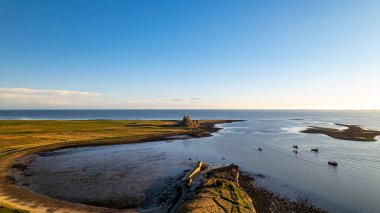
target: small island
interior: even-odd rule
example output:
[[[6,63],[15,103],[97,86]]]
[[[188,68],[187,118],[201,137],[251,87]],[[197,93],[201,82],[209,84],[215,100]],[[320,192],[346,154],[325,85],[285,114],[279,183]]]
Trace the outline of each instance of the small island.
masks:
[[[362,127],[358,125],[354,125],[338,124],[338,123],[335,125],[342,126],[346,127],[348,128],[342,130],[340,129],[311,126],[304,130],[300,131],[300,132],[304,133],[317,134],[324,134],[333,138],[338,139],[344,140],[361,141],[376,141],[376,137],[380,135],[380,131],[374,130],[369,130]]]

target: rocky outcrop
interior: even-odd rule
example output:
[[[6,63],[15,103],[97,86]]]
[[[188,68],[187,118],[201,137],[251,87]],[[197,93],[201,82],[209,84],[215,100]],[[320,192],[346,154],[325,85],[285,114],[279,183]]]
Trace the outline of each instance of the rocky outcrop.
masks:
[[[179,125],[185,127],[192,128],[190,129],[195,129],[199,127],[199,125],[198,121],[196,121],[192,120],[189,116],[184,116],[182,120]]]
[[[189,212],[193,213],[216,212],[244,212],[251,213],[256,212],[250,198],[239,185],[238,179],[240,173],[239,168],[235,165],[231,165],[229,166],[212,170],[206,174],[206,178],[196,192],[195,195],[185,201],[177,210],[177,212],[182,213]]]
[[[337,125],[347,127],[347,128],[342,130],[338,129],[330,128],[318,127],[312,126],[306,129],[300,132],[304,133],[319,134],[324,134],[333,138],[338,139],[344,140],[363,141],[376,141],[376,137],[380,135],[380,131],[372,130],[365,129],[357,125],[356,125],[335,124]]]

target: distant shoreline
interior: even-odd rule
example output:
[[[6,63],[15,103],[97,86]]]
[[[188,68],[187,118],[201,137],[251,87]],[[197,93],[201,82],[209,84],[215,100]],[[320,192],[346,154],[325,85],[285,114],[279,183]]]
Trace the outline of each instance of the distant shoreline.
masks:
[[[380,131],[374,130],[365,129],[358,125],[354,125],[340,124],[335,124],[335,125],[347,127],[346,129],[340,130],[341,129],[327,128],[321,127],[311,126],[306,129],[301,131],[301,133],[318,134],[323,134],[336,139],[367,142],[372,142],[376,141],[376,137],[380,135]]]

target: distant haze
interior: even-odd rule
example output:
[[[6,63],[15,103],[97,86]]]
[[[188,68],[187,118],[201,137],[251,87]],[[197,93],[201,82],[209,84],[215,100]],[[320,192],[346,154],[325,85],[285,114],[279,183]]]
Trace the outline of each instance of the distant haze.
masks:
[[[369,0],[357,1],[334,1],[326,0],[310,1],[298,0],[226,1],[220,0],[200,1],[69,1],[59,0],[15,1],[0,1],[0,109],[97,109],[101,108],[120,109],[380,109],[380,1]]]

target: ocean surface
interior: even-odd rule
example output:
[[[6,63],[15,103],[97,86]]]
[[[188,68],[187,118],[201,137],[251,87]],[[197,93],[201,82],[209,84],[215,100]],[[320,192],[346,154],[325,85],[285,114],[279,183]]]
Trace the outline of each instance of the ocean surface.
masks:
[[[56,184],[48,179],[73,177],[78,172],[88,171],[94,178],[86,182],[95,185],[103,183],[118,193],[125,191],[144,193],[154,188],[156,192],[165,188],[165,180],[174,177],[190,167],[189,157],[194,161],[198,158],[206,162],[217,165],[238,164],[243,171],[266,176],[264,178],[254,177],[259,184],[292,199],[307,199],[320,208],[333,212],[380,212],[380,142],[362,142],[337,140],[321,134],[304,134],[298,132],[308,126],[334,127],[339,128],[334,123],[355,124],[374,129],[380,129],[380,111],[309,111],[287,110],[0,110],[0,119],[177,119],[181,119],[183,115],[188,115],[194,119],[241,119],[246,121],[219,125],[224,128],[212,137],[186,140],[174,140],[137,144],[90,147],[53,151],[51,155],[39,156],[33,161],[31,167],[45,176],[44,181],[35,176],[30,189],[47,195],[52,187],[66,193],[67,197],[74,195],[69,190],[79,186],[66,186],[62,184]],[[146,162],[150,173],[143,179],[133,179],[142,183],[140,188],[128,189],[124,175],[129,177],[134,174],[142,175],[144,171],[137,167],[142,162]],[[299,145],[301,150],[299,154],[292,153],[294,143]],[[338,167],[327,166],[328,160],[335,160],[339,163]],[[318,153],[309,152],[314,145],[320,149]],[[130,171],[127,175],[120,173],[126,167]],[[118,178],[106,175],[119,172]],[[107,181],[117,183],[107,185]],[[262,148],[262,152],[257,151],[258,147]]]

